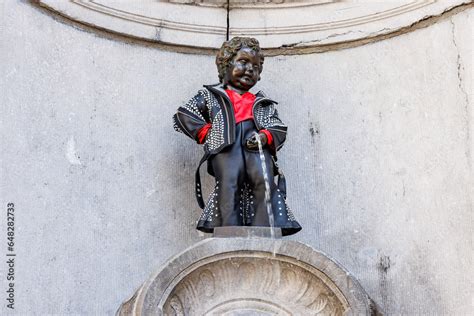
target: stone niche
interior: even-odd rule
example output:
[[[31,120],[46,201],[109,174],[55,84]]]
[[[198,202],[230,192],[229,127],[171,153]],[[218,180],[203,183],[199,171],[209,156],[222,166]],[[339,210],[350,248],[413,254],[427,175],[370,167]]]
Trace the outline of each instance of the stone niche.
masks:
[[[233,237],[231,238],[209,238],[193,246],[172,259],[137,290],[133,297],[123,304],[116,315],[236,315],[375,315],[375,309],[366,293],[355,279],[337,263],[324,254],[296,241],[256,237]]]

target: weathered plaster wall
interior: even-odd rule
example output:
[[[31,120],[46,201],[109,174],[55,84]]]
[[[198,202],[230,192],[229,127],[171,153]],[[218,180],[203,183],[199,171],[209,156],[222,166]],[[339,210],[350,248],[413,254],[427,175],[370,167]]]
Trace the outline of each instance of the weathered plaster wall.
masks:
[[[1,80],[0,201],[4,210],[8,201],[16,204],[16,314],[111,314],[157,268],[169,258],[202,238],[193,228],[199,213],[193,194],[193,174],[202,150],[189,140],[172,130],[171,117],[176,107],[186,101],[203,84],[217,81],[213,57],[173,53],[99,37],[55,20],[27,3],[8,2],[0,5]],[[320,54],[266,58],[260,89],[280,101],[279,111],[290,127],[289,141],[280,153],[281,165],[288,179],[290,203],[304,230],[293,238],[328,253],[352,272],[387,314],[468,315],[472,308],[472,142],[473,129],[472,98],[472,48],[473,10],[468,10],[429,27],[388,40],[356,48]],[[0,264],[2,296],[7,288],[6,263]],[[1,218],[0,236],[6,236],[6,218]],[[2,303],[1,314],[9,312]]]

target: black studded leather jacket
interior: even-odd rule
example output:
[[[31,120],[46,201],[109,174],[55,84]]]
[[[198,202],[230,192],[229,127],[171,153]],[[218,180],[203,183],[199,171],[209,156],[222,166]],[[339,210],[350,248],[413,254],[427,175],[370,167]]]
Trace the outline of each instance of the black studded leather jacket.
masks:
[[[174,127],[176,131],[181,132],[198,142],[198,131],[210,122],[211,126],[204,143],[204,150],[207,155],[217,154],[225,147],[235,142],[235,120],[233,106],[222,85],[217,84],[215,85],[205,85],[203,89],[199,90],[197,94],[183,106],[179,107],[173,118]],[[287,126],[281,121],[275,108],[276,102],[265,96],[263,92],[258,92],[253,107],[253,111],[254,123],[258,130],[266,129],[272,134],[273,140],[273,145],[270,149],[275,157],[277,151],[282,147],[286,138],[287,130]]]

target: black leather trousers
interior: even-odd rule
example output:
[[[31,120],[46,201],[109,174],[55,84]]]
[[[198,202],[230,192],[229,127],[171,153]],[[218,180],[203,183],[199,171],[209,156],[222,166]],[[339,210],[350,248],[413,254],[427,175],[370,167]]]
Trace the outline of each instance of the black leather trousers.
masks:
[[[247,139],[251,137],[254,133],[258,132],[252,120],[247,120],[236,124],[236,141],[230,146],[226,148],[218,154],[212,157],[210,162],[212,166],[216,181],[216,188],[218,193],[216,197],[218,208],[220,212],[222,222],[221,226],[239,226],[244,225],[243,210],[243,199],[247,198],[250,205],[251,226],[269,226],[269,220],[265,200],[265,184],[263,174],[261,158],[258,151],[252,151],[246,148],[245,144]],[[278,208],[282,198],[276,198],[276,186],[274,180],[273,164],[271,155],[268,149],[264,148],[265,162],[270,186],[273,208]],[[250,189],[248,196],[243,197],[244,185],[248,185]]]

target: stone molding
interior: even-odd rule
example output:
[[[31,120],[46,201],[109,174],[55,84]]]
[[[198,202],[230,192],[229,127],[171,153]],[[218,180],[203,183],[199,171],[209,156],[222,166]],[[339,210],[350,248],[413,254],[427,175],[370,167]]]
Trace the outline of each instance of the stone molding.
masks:
[[[231,9],[240,8],[263,9],[274,8],[295,7],[308,6],[325,3],[335,2],[338,0],[232,0],[228,2]],[[227,0],[163,0],[163,2],[168,2],[172,3],[181,4],[203,6],[209,6],[227,8]]]
[[[398,32],[419,22],[472,2],[471,0],[453,0],[381,1],[368,4],[355,3],[350,1],[298,0],[300,1],[271,1],[267,4],[260,1],[235,1],[229,13],[229,36],[256,36],[264,49],[288,51],[288,48],[301,49],[315,48],[358,41],[365,41]],[[67,18],[85,25],[129,37],[172,46],[212,50],[219,48],[227,33],[227,9],[212,5],[220,0],[197,1],[193,0],[194,5],[173,2],[162,0],[150,1],[146,0],[128,1],[94,0],[71,0],[67,1],[45,0],[37,0],[40,5]]]
[[[372,315],[374,311],[369,298],[357,281],[341,266],[324,254],[296,241],[265,238],[237,238],[209,238],[195,245],[173,258],[139,288],[132,298],[123,304],[117,313],[122,316],[127,315],[241,315],[249,312],[276,315]]]

